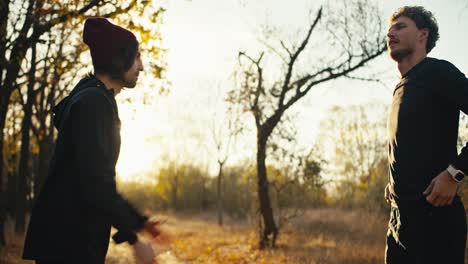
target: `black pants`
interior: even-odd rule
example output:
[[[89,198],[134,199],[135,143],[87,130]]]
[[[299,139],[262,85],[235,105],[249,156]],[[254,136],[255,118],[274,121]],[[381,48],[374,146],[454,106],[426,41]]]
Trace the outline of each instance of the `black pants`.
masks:
[[[392,206],[387,237],[386,255],[386,264],[463,264],[464,260],[467,232],[467,227],[465,211],[462,203],[458,196],[451,205],[443,207],[434,207],[428,204],[425,200],[421,200],[418,204],[404,205],[397,208]]]

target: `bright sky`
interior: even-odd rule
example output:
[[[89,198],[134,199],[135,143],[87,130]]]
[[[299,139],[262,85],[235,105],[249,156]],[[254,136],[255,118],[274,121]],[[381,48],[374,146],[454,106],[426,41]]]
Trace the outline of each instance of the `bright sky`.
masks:
[[[220,118],[224,110],[223,98],[226,92],[233,84],[229,80],[237,64],[237,54],[241,49],[255,56],[261,46],[258,41],[258,33],[261,26],[267,24],[274,26],[287,36],[310,24],[309,10],[314,15],[321,1],[295,0],[292,6],[292,1],[276,0],[259,0],[255,1],[239,0],[167,0],[163,37],[166,46],[169,50],[167,77],[172,84],[170,95],[163,97],[157,96],[146,106],[130,106],[122,103],[120,108],[122,123],[122,148],[117,169],[120,177],[125,180],[132,180],[144,178],[170,160],[180,160],[207,166],[211,172],[215,170],[216,157],[210,129],[215,115]],[[314,142],[320,121],[326,114],[326,110],[333,105],[357,104],[376,101],[386,105],[390,102],[393,86],[399,81],[396,66],[386,54],[370,65],[389,71],[385,76],[386,88],[378,84],[355,82],[347,80],[334,81],[310,92],[293,110],[299,113],[296,125],[299,133],[298,140],[301,146],[311,146]],[[468,0],[427,0],[425,1],[380,1],[384,17],[388,18],[394,10],[403,5],[423,5],[435,14],[439,24],[441,38],[430,56],[448,60],[457,66],[463,72],[468,73],[468,18]],[[231,163],[247,158],[253,159],[255,151],[255,138],[253,132],[239,140],[231,159]],[[139,93],[138,89],[124,93]],[[143,80],[138,86],[143,87],[145,84]]]

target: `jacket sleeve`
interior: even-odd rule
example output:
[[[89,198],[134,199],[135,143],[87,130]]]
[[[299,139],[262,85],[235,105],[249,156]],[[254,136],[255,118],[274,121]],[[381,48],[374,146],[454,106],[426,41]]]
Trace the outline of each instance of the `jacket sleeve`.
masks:
[[[136,240],[135,232],[141,229],[148,218],[140,214],[117,192],[115,178],[115,167],[119,151],[119,144],[115,137],[120,137],[117,125],[117,115],[110,100],[105,95],[100,92],[94,92],[89,92],[74,104],[72,108],[72,137],[74,156],[74,162],[77,172],[77,182],[84,201],[109,216],[111,223],[118,231],[116,242],[121,242],[128,241],[131,243]]]
[[[466,114],[468,114],[468,80],[465,75],[452,64],[447,61],[439,61],[439,62],[436,68],[439,79],[440,85],[438,85],[438,92],[440,93],[452,104],[460,111],[460,110]],[[459,155],[453,160],[451,164],[458,169],[462,171],[466,174],[468,174],[468,141],[462,149]]]

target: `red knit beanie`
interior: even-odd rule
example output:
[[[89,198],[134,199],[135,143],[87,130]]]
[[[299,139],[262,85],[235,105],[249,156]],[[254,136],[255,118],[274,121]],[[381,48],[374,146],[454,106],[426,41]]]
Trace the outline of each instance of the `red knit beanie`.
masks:
[[[94,17],[86,19],[83,34],[83,42],[88,45],[91,51],[92,62],[95,68],[100,68],[110,62],[111,58],[119,54],[120,51],[130,43],[137,41],[135,35],[131,32],[119,26],[110,23],[107,19],[99,17]]]

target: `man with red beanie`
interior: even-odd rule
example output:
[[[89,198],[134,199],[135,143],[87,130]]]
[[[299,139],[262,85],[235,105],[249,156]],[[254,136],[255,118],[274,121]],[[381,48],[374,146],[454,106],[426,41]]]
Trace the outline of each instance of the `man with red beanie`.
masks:
[[[123,87],[133,88],[143,67],[135,35],[129,31],[113,24],[104,18],[88,18],[84,24],[83,40],[90,48],[94,69],[94,75],[90,75],[81,80],[66,98],[61,101],[54,109],[54,124],[58,131],[58,135],[54,155],[51,160],[48,177],[34,205],[25,241],[23,258],[34,260],[39,264],[62,263],[104,264],[109,243],[111,225],[119,231],[112,237],[116,243],[128,242],[133,245],[137,261],[145,263],[153,263],[154,254],[150,244],[138,240],[137,232],[146,231],[154,237],[159,235],[158,222],[150,221],[131,206],[116,190],[115,167],[120,149],[120,121],[115,97]]]

